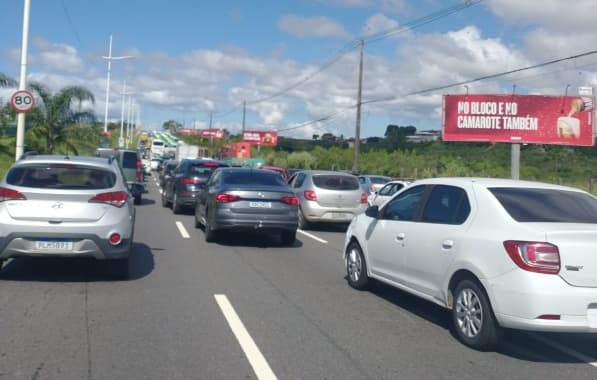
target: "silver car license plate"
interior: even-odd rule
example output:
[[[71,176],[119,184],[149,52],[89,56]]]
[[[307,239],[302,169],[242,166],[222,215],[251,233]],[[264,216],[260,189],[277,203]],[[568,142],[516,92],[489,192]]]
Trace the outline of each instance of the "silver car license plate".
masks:
[[[254,208],[271,208],[272,206],[271,202],[266,202],[253,201],[249,202],[249,207]]]
[[[39,240],[35,242],[35,249],[40,250],[56,250],[71,251],[73,248],[73,242],[65,240]]]

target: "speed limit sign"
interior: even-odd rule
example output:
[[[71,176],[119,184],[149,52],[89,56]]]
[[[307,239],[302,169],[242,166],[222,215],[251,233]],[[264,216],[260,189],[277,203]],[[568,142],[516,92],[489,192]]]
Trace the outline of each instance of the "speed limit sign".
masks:
[[[32,110],[35,104],[35,100],[33,95],[30,91],[24,90],[19,90],[12,94],[11,101],[11,105],[13,109],[17,112],[28,112]]]

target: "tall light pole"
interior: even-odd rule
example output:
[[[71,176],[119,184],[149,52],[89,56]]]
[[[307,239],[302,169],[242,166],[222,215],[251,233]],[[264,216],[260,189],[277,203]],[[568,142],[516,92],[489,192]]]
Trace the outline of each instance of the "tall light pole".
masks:
[[[124,147],[124,121],[125,101],[126,95],[131,94],[126,92],[126,81],[124,81],[123,90],[121,93],[122,96],[121,113],[120,134],[118,142],[119,147]]]
[[[125,59],[132,58],[132,56],[126,56],[112,57],[112,34],[109,37],[109,51],[108,56],[103,56],[102,58],[108,61],[107,77],[106,90],[106,94],[104,120],[104,133],[106,133],[108,129],[107,127],[108,121],[107,122],[108,116],[109,99],[110,89],[111,65],[112,60],[120,60]]]
[[[355,129],[354,152],[353,166],[352,169],[354,173],[359,171],[360,140],[361,114],[362,96],[363,65],[363,58],[364,40],[360,40],[360,54],[359,67],[358,84],[357,103],[356,118]]]
[[[26,77],[27,75],[27,66],[28,44],[29,24],[30,4],[30,0],[24,0],[24,13],[23,22],[22,39],[21,58],[20,75],[19,90],[25,90],[27,85]],[[16,141],[15,160],[18,160],[23,155],[24,147],[25,123],[25,112],[19,112],[17,116],[17,128]]]

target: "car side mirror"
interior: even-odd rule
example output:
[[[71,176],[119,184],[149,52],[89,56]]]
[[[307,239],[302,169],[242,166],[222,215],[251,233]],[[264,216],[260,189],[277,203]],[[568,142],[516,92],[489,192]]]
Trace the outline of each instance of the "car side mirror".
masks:
[[[378,218],[379,212],[379,207],[378,205],[374,205],[369,207],[365,210],[365,215],[372,218]]]

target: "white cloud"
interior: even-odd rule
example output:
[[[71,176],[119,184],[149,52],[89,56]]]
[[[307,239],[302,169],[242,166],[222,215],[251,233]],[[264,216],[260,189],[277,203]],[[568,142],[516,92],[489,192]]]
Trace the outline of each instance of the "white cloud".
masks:
[[[348,39],[352,36],[346,31],[342,25],[331,19],[326,17],[304,17],[293,15],[287,15],[281,17],[278,22],[278,28],[283,31],[293,36],[301,38],[312,37],[328,37],[335,38]]]
[[[43,65],[48,70],[58,72],[74,74],[83,72],[85,66],[78,54],[77,50],[73,47],[65,44],[51,43],[44,39],[36,38],[32,40],[32,45],[35,50],[33,60],[39,65]]]
[[[363,36],[367,36],[390,30],[398,29],[399,23],[395,20],[389,18],[383,14],[377,13],[367,19],[362,29]]]

